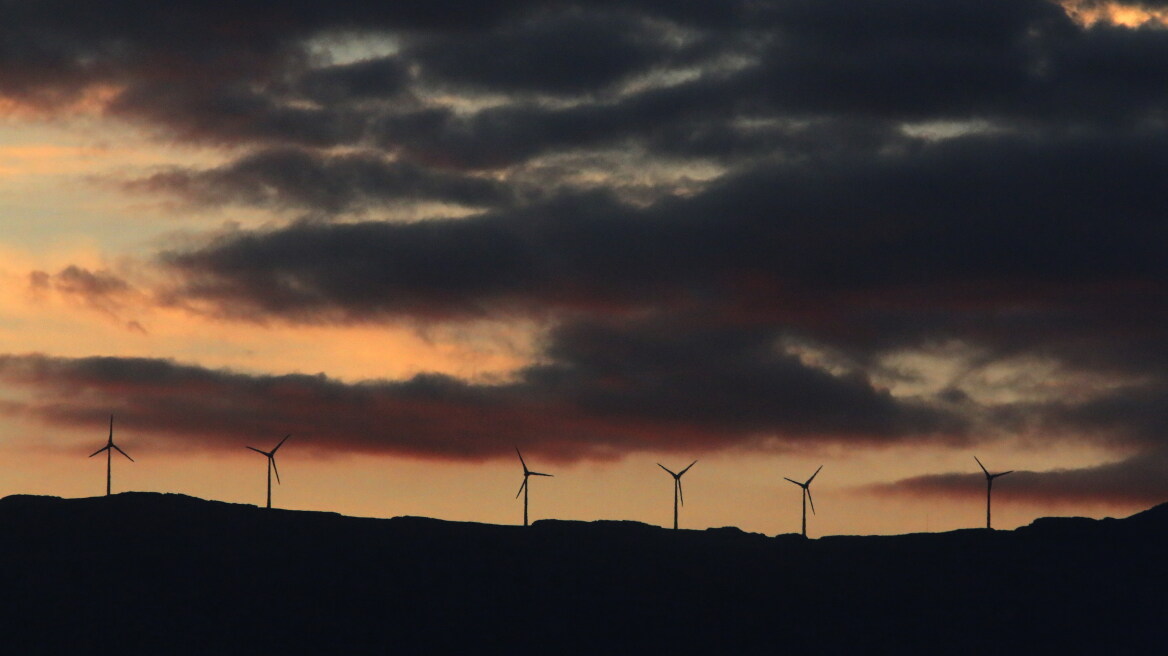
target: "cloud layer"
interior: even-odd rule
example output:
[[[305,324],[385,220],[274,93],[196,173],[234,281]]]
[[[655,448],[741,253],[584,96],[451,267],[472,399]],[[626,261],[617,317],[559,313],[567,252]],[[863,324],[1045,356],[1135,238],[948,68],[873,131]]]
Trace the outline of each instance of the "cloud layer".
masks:
[[[892,398],[859,376],[838,377],[771,351],[754,334],[730,338],[725,334],[666,335],[669,326],[658,324],[615,331],[611,326],[576,326],[557,333],[551,360],[519,371],[514,382],[476,384],[437,374],[422,374],[406,380],[345,383],[320,374],[259,375],[209,369],[157,359],[102,357],[71,359],[38,355],[0,356],[0,380],[33,390],[33,400],[12,404],[5,410],[66,426],[88,426],[111,413],[126,417],[124,424],[178,448],[234,448],[239,440],[288,431],[310,436],[320,449],[459,459],[509,455],[515,445],[561,460],[606,459],[637,451],[706,451],[756,443],[778,434],[791,440],[878,444],[939,439],[961,429],[962,421],[942,410]]]
[[[1018,471],[996,480],[994,497],[1045,504],[1056,503],[1107,503],[1121,505],[1149,505],[1161,503],[1168,495],[1168,485],[1163,474],[1168,464],[1168,451],[1161,449],[1110,463],[1079,469],[1063,469],[1039,472]],[[865,490],[884,495],[972,498],[984,498],[987,489],[982,472],[970,474],[951,473],[920,476],[870,487]]]

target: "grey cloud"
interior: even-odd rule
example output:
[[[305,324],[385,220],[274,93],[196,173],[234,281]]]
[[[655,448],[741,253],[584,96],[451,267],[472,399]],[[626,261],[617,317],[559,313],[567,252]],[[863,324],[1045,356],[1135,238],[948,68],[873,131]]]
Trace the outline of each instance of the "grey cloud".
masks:
[[[1044,503],[1156,504],[1168,499],[1168,481],[1163,474],[1168,468],[1168,450],[1161,448],[1111,463],[1078,469],[1062,469],[1043,471],[1017,471],[995,482],[995,499]],[[962,498],[984,498],[986,486],[984,477],[971,458],[973,472],[965,474],[956,473],[920,476],[868,487],[868,491],[886,495],[935,496]]]
[[[50,290],[89,309],[97,311],[123,323],[127,329],[145,334],[145,330],[137,320],[122,321],[121,316],[127,303],[138,298],[143,293],[121,276],[106,270],[95,271],[74,265],[69,265],[55,274],[50,274],[43,271],[34,271],[29,274],[29,288],[35,297],[43,298]]]
[[[559,459],[610,458],[613,454],[660,449],[706,451],[755,442],[762,434],[845,443],[931,439],[954,419],[927,408],[904,406],[857,379],[838,379],[779,356],[752,365],[754,375],[741,381],[736,405],[710,402],[709,395],[731,393],[712,389],[696,370],[683,371],[670,361],[671,371],[642,369],[634,375],[673,379],[671,385],[641,386],[624,399],[619,386],[632,381],[625,365],[565,359],[521,371],[516,382],[494,385],[469,383],[438,374],[419,375],[407,380],[345,383],[321,375],[251,375],[151,359],[100,357],[72,359],[32,355],[0,355],[0,380],[38,392],[17,410],[51,423],[76,426],[98,426],[110,412],[125,417],[123,425],[190,448],[233,448],[258,434],[293,432],[311,437],[318,448],[454,459],[479,459],[507,454],[516,443]],[[757,351],[758,344],[727,345],[728,352]],[[690,408],[672,406],[677,400],[702,401]],[[832,411],[812,414],[805,405]]]
[[[1164,109],[1168,38],[1163,30],[1076,26],[1057,4],[1036,0],[1003,3],[897,0],[858,10],[852,2],[687,3],[683,8],[647,1],[615,8],[602,3],[492,3],[492,7],[451,11],[366,4],[294,3],[276,20],[249,2],[209,11],[179,2],[161,10],[134,2],[108,3],[99,12],[81,2],[12,3],[0,55],[7,71],[0,92],[47,106],[77,97],[87,87],[104,84],[123,89],[109,108],[113,114],[145,122],[169,138],[237,144],[365,145],[374,138],[388,149],[406,148],[427,165],[504,166],[562,148],[603,148],[631,139],[644,146],[671,145],[675,155],[688,140],[667,140],[663,135],[706,131],[731,140],[724,146],[706,141],[690,157],[712,149],[732,152],[744,138],[739,123],[775,120],[959,121],[979,118],[1017,128],[1155,122]],[[317,69],[305,43],[347,31],[392,36],[405,45],[397,55]],[[443,106],[418,107],[426,93],[452,88],[476,90],[460,100],[473,105],[478,92],[494,98],[490,107],[449,116]],[[616,83],[654,74],[680,76],[678,84],[615,91]],[[522,103],[515,95],[578,95],[583,102],[570,107]]]
[[[545,355],[552,363],[528,368],[528,379],[557,390],[570,389],[579,406],[604,414],[654,419],[681,427],[708,427],[711,432],[726,430],[753,435],[779,435],[788,440],[809,439],[820,441],[877,442],[907,439],[965,440],[966,421],[958,414],[914,400],[897,399],[874,386],[860,370],[834,375],[805,363],[776,347],[780,334],[773,328],[738,326],[700,315],[689,317],[665,315],[646,319],[567,323],[551,333]]]
[[[1116,442],[1143,447],[1168,447],[1168,384],[1161,380],[1153,382],[1144,381],[1116,387],[1099,396],[1078,402],[1053,402],[1029,409],[1030,413],[1039,416],[1048,431],[1070,431],[1108,437]]]
[[[410,77],[407,64],[393,56],[310,70],[297,80],[297,88],[305,96],[319,103],[333,103],[357,100],[390,98],[409,92]]]
[[[332,155],[303,149],[279,148],[255,152],[223,166],[206,170],[173,169],[127,183],[127,188],[175,194],[197,204],[212,205],[232,203],[312,210],[328,214],[373,208],[388,203],[407,201],[433,201],[474,207],[508,205],[514,197],[506,185],[493,180],[432,170],[408,163],[387,160],[377,152],[359,152]]]
[[[603,90],[631,74],[645,71],[663,59],[671,51],[665,30],[653,28],[644,17],[626,9],[615,8],[608,11],[592,9],[540,12],[523,20],[501,25],[494,30],[465,34],[429,34],[406,51],[404,57],[420,64],[426,76],[449,84],[463,85],[500,92],[531,92],[561,94],[590,93]]]
[[[173,303],[192,302],[228,317],[306,321],[452,321],[483,317],[573,318],[544,352],[572,365],[530,370],[548,384],[567,384],[591,362],[624,361],[630,369],[606,371],[606,380],[628,379],[615,388],[586,387],[575,400],[618,413],[624,408],[700,425],[705,414],[733,413],[754,430],[775,423],[777,408],[752,402],[770,389],[798,399],[803,389],[817,391],[780,423],[790,428],[845,408],[863,408],[851,429],[878,434],[935,430],[960,442],[966,439],[952,391],[933,402],[945,412],[881,396],[862,376],[884,352],[955,339],[988,350],[988,357],[1042,356],[1116,380],[1148,377],[1132,394],[1149,394],[1163,378],[1166,340],[1162,197],[1155,172],[1164,169],[1161,137],[1135,134],[1119,139],[1088,135],[971,136],[880,154],[853,153],[750,170],[712,183],[701,193],[634,209],[603,193],[561,195],[543,202],[460,219],[411,224],[299,224],[269,231],[228,234],[200,248],[166,253],[162,262],[184,281],[170,293]],[[1101,442],[1147,444],[1164,419],[1125,411],[1122,399],[1055,407],[996,406],[980,412],[996,431],[1036,424],[1050,440],[1066,429]],[[753,339],[775,338],[796,334],[848,354],[859,378],[839,379],[811,374],[793,360],[762,358]],[[700,362],[684,348],[667,350],[658,363],[640,361],[637,353],[656,353],[653,340],[637,337],[650,326],[621,324],[629,316],[657,317],[661,342],[712,325],[686,348],[717,355]],[[689,395],[699,382],[673,388],[653,371],[672,371],[666,360],[682,371],[707,371],[711,390],[758,389],[742,399],[731,394]],[[741,346],[740,352],[719,352],[719,337]],[[814,425],[825,432],[849,430],[845,425]]]
[[[278,314],[323,311],[366,317],[425,309],[440,315],[528,312],[580,303],[670,303],[708,298],[715,306],[738,307],[760,301],[754,294],[781,289],[807,303],[834,302],[841,317],[852,311],[865,313],[874,331],[945,328],[978,331],[978,307],[993,308],[996,297],[1049,315],[1034,327],[1053,331],[1056,321],[1132,319],[1129,328],[1150,327],[1137,308],[1152,310],[1163,293],[1162,223],[1157,216],[1163,200],[1153,172],[1167,166],[1160,138],[1050,140],[975,138],[951,141],[895,156],[846,157],[767,168],[727,177],[690,198],[665,200],[642,210],[622,205],[603,193],[563,195],[526,207],[422,225],[353,224],[327,227],[299,224],[278,230],[227,235],[203,248],[166,253],[163,261],[193,282],[177,294]],[[858,293],[875,294],[894,303],[839,304],[839,299]],[[1132,285],[1131,312],[1107,296]],[[349,292],[359,280],[363,292]],[[952,312],[966,306],[974,313]]]
[[[123,91],[111,103],[108,112],[132,120],[143,120],[151,124],[163,125],[166,132],[185,141],[223,143],[293,144],[311,146],[336,146],[359,139],[361,132],[361,117],[344,108],[299,106],[274,94],[247,88],[246,84],[226,84],[210,92],[204,89],[173,85],[167,81],[139,83]]]
[[[132,289],[124,279],[105,271],[96,272],[70,265],[54,276],[55,287],[62,292],[90,297],[108,297],[124,293]]]

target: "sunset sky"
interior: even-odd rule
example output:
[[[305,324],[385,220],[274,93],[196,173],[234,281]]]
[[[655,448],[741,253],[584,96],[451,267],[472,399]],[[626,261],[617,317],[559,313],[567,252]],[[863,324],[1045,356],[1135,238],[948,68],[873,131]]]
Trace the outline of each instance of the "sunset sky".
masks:
[[[519,446],[531,467],[556,476],[531,480],[531,518],[616,519],[672,524],[672,470],[700,460],[684,477],[683,528],[733,526],[769,534],[799,531],[800,481],[817,469],[809,535],[935,531],[983,525],[985,484],[974,455],[993,471],[1017,470],[994,484],[995,527],[1012,528],[1044,515],[1124,516],[1168,499],[1168,1],[750,0],[283,2],[0,1],[0,494],[101,495],[106,480],[103,447],[112,413],[117,443],[137,461],[114,460],[113,490],[176,492],[231,502],[264,503],[264,459],[244,446],[271,449],[286,433],[274,506],[383,517],[409,515],[499,523],[521,523]]]

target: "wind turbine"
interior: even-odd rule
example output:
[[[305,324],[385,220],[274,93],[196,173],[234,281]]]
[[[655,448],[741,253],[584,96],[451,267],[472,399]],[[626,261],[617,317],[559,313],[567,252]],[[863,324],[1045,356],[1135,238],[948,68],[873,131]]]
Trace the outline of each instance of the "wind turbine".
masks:
[[[522,456],[518,448],[515,447],[523,468],[523,481],[517,493],[516,498],[522,493],[524,497],[524,526],[528,526],[528,477],[533,475],[538,476],[552,477],[552,474],[543,473],[532,471],[528,469]]]
[[[276,452],[290,436],[290,434],[284,437],[270,452],[263,451],[251,446],[247,446],[247,448],[264,455],[268,458],[267,485],[267,508],[271,509],[271,490],[272,474],[274,470],[276,474],[277,483],[280,483],[280,480],[274,457]]]
[[[661,468],[667,472],[673,477],[675,482],[674,489],[674,524],[673,528],[678,530],[678,504],[680,499],[681,505],[684,505],[684,497],[681,482],[681,477],[698,461],[696,460],[678,473],[673,472],[659,463],[657,463]]]
[[[112,435],[113,433],[113,416],[111,413],[110,422],[109,435],[107,445],[90,455],[91,458],[97,455],[103,451],[107,452],[107,483],[106,496],[111,496],[111,491],[112,451],[116,450],[132,462],[135,461],[119,447],[114,443]]]
[[[990,474],[976,456],[974,456],[977,462],[985,475],[987,484],[986,524],[986,529],[991,529],[991,501],[992,485],[995,478],[1014,472],[1014,470],[1007,471],[995,474]]]
[[[817,475],[824,465],[821,465],[811,477],[805,482],[801,483],[790,478],[784,477],[784,479],[802,488],[803,492],[802,517],[802,537],[807,538],[806,525],[806,515],[808,502],[810,502],[813,515],[815,512],[814,505],[809,488],[810,484]]]

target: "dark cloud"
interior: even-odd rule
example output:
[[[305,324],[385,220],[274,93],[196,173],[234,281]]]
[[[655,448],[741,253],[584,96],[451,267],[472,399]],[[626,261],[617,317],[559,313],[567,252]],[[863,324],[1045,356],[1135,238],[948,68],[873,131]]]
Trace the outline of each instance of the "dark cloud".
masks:
[[[473,167],[502,167],[564,148],[604,148],[630,141],[674,154],[698,156],[727,151],[746,141],[759,149],[758,125],[838,119],[884,123],[887,147],[901,140],[887,129],[905,122],[985,120],[1008,129],[1034,130],[1045,125],[1071,127],[1094,124],[1115,125],[1158,120],[1168,99],[1163,85],[1168,37],[1163,30],[1139,30],[1103,25],[1085,29],[1075,26],[1061,8],[1048,2],[991,3],[903,1],[860,10],[850,3],[772,3],[762,27],[741,27],[736,39],[710,33],[702,36],[719,48],[672,70],[689,70],[686,81],[559,107],[525,101],[506,103],[467,114],[440,108],[384,115],[371,124],[381,140],[448,164]],[[771,138],[771,153],[784,153],[787,140]],[[718,65],[719,57],[738,60],[737,66]],[[499,79],[496,89],[506,93],[509,82]],[[670,62],[670,53],[662,51],[656,57]],[[828,137],[819,147],[839,142]]]
[[[210,94],[201,90],[175,86],[163,80],[156,83],[142,83],[121,92],[108,106],[107,111],[128,119],[145,121],[149,124],[164,124],[166,135],[186,141],[206,141],[225,144],[257,142],[262,144],[283,143],[322,147],[336,146],[355,141],[360,135],[360,118],[342,108],[323,108],[293,104],[243,85],[224,85]]]
[[[436,29],[462,31],[486,28],[532,3],[520,0],[473,7],[441,1],[429,3],[350,3],[286,2],[276,11],[260,2],[242,2],[215,7],[179,0],[164,7],[134,0],[121,0],[100,5],[66,0],[36,3],[8,0],[2,6],[6,20],[0,30],[0,65],[7,71],[0,83],[0,94],[43,108],[71,102],[91,88],[104,86],[117,91],[109,110],[115,114],[146,121],[162,129],[168,137],[222,142],[273,141],[330,145],[356,137],[352,116],[340,108],[308,107],[296,101],[337,99],[337,92],[352,91],[357,99],[368,97],[369,86],[359,78],[376,73],[367,67],[348,67],[326,73],[312,72],[306,43],[309,38],[347,32],[366,33]]]
[[[414,91],[466,85],[494,94],[523,88],[537,93],[590,92],[648,68],[676,49],[661,19],[691,24],[712,18],[725,22],[733,2],[681,10],[653,3],[618,11],[587,3],[549,6],[523,1],[491,3],[491,7],[471,8],[455,3],[342,3],[299,2],[283,5],[279,11],[248,2],[213,8],[181,1],[162,7],[125,0],[95,7],[79,2],[5,3],[5,27],[0,28],[0,62],[6,70],[0,94],[46,109],[75,100],[88,90],[102,87],[115,90],[108,112],[155,126],[165,137],[225,143],[275,142],[322,146],[360,143],[366,122],[400,110],[369,101],[416,98]],[[309,43],[340,43],[346,34],[397,39],[409,44],[406,56],[374,58],[332,66],[318,58]]]
[[[543,312],[556,306],[695,302],[755,312],[775,306],[760,296],[781,293],[808,303],[834,303],[836,316],[859,313],[872,333],[916,339],[930,330],[987,331],[976,322],[991,311],[1003,322],[1038,322],[1048,331],[1064,320],[1131,321],[1130,329],[1150,328],[1163,313],[1156,304],[1164,295],[1163,223],[1158,216],[1164,200],[1154,172],[1168,167],[1162,138],[1036,140],[969,137],[911,150],[903,154],[845,158],[770,167],[727,178],[689,199],[668,199],[648,208],[631,208],[602,193],[561,196],[539,204],[462,219],[403,225],[376,223],[329,226],[299,224],[272,231],[229,234],[200,249],[167,253],[164,261],[191,281],[178,295],[220,304],[226,314],[269,313],[308,317],[318,314],[362,318],[419,312],[445,316]],[[1113,300],[1116,293],[1150,315],[1142,318]],[[1013,317],[1000,313],[1003,307],[1025,307],[1030,311]]]
[[[306,322],[365,320],[396,316],[442,317],[484,315],[492,311],[491,305],[514,293],[515,283],[528,284],[537,277],[529,271],[539,265],[529,250],[506,233],[506,227],[486,223],[445,220],[433,220],[406,224],[366,223],[331,226],[306,222],[269,233],[227,234],[200,251],[164,253],[163,260],[186,278],[179,288],[166,295],[175,304],[210,301],[212,311],[222,316],[259,319],[278,315]]]
[[[983,3],[972,0],[937,2],[903,0],[859,9],[849,2],[823,2],[811,7],[801,2],[777,2],[766,5],[772,37],[760,52],[759,66],[742,71],[743,86],[758,90],[774,110],[803,114],[838,113],[898,120],[963,120],[976,117],[1032,128],[1035,121],[1065,124],[1115,123],[1158,117],[1167,98],[1163,86],[1154,82],[1165,74],[1164,48],[1168,47],[1168,34],[1159,29],[1134,30],[1102,23],[1086,28],[1074,24],[1063,8],[1054,2]]]
[[[237,144],[367,145],[371,138],[389,149],[404,149],[429,165],[506,166],[562,148],[606,148],[632,139],[642,146],[681,148],[695,132],[707,134],[691,157],[709,150],[733,152],[758,123],[847,117],[888,122],[986,120],[1032,129],[1036,121],[1070,125],[1157,120],[1165,104],[1166,31],[1076,25],[1056,3],[1034,0],[1007,3],[901,0],[859,9],[851,2],[714,2],[664,3],[503,2],[489,8],[388,6],[364,3],[295,2],[276,13],[251,2],[212,9],[177,1],[164,8],[131,1],[104,3],[100,9],[73,2],[9,3],[0,54],[6,72],[0,93],[44,108],[72,100],[98,86],[114,90],[109,113],[150,124],[167,138]],[[348,33],[399,43],[396,54],[331,65],[312,44],[340,43]],[[550,104],[536,99],[567,95],[578,101]],[[439,95],[458,100],[452,104],[425,99]]]
[[[632,74],[642,72],[660,62],[670,50],[667,32],[647,22],[644,17],[629,10],[601,11],[580,9],[566,12],[540,12],[526,19],[500,25],[496,29],[468,34],[429,34],[410,47],[404,57],[421,65],[423,76],[450,84],[500,92],[531,92],[561,94],[591,93],[603,90]]]
[[[583,326],[555,335],[555,360],[520,371],[514,383],[476,384],[441,375],[419,375],[405,381],[367,381],[349,384],[321,375],[251,375],[151,359],[102,357],[71,359],[32,355],[0,355],[0,379],[34,392],[19,411],[56,424],[97,427],[110,412],[125,417],[124,426],[191,448],[233,448],[257,435],[293,432],[311,437],[318,448],[474,460],[506,454],[517,444],[559,459],[604,458],[642,450],[708,451],[774,436],[846,443],[935,439],[941,429],[960,428],[961,421],[941,411],[898,401],[870,386],[862,377],[836,377],[769,350],[758,337],[737,343],[723,335],[723,353],[740,362],[754,355],[747,376],[737,376],[731,363],[709,377],[707,356],[683,362],[671,357],[706,338],[697,334],[665,344],[638,362],[586,358],[600,350],[609,353],[614,339],[630,351],[643,352],[624,334]],[[650,331],[641,336],[643,346],[657,333]],[[724,387],[732,374],[736,380],[734,391]]]
[[[343,65],[329,66],[308,71],[297,82],[299,92],[312,101],[323,104],[343,102],[349,100],[366,100],[390,98],[408,93],[411,77],[404,62],[393,56],[359,61]]]
[[[505,168],[555,151],[611,148],[629,143],[651,145],[653,136],[674,126],[702,122],[736,133],[735,115],[726,100],[734,91],[724,79],[700,79],[664,88],[654,88],[613,101],[589,100],[562,107],[550,107],[542,103],[526,100],[483,109],[470,114],[460,113],[448,108],[428,108],[416,111],[387,114],[370,123],[370,135],[386,148],[401,148],[408,156],[425,160],[435,165],[463,168]],[[680,143],[671,149],[676,154]]]
[[[1072,503],[1099,503],[1117,505],[1145,505],[1161,503],[1168,497],[1168,481],[1163,474],[1168,468],[1168,451],[1162,448],[1110,463],[1078,469],[1063,469],[1044,471],[1017,471],[995,481],[995,498],[1004,502],[1023,501],[1047,504]],[[971,457],[971,473],[955,473],[921,476],[869,487],[865,490],[885,495],[932,496],[967,499],[984,499],[986,488],[985,478]]]
[[[75,266],[68,266],[52,278],[55,288],[63,293],[74,294],[94,299],[106,299],[126,293],[131,289],[130,285],[123,279],[107,271],[92,271]],[[43,280],[43,275],[36,278]]]
[[[176,297],[217,303],[226,314],[243,315],[257,312],[310,320],[316,315],[358,319],[411,314],[451,317],[540,312],[550,308],[605,303],[652,302],[654,296],[678,291],[675,275],[685,264],[675,260],[680,247],[695,252],[697,244],[685,243],[699,236],[655,222],[601,194],[566,197],[528,209],[461,220],[437,220],[411,224],[364,223],[339,225],[299,224],[280,230],[225,235],[203,249],[165,254],[165,263],[188,278]],[[697,279],[710,268],[707,262],[687,261],[701,269],[686,279]]]
[[[120,323],[128,330],[145,334],[147,330],[136,320],[124,320],[121,316],[127,304],[140,299],[143,294],[120,275],[104,270],[93,271],[73,264],[54,274],[36,270],[29,274],[29,290],[34,298],[43,299],[50,291],[89,309],[99,312]]]
[[[412,164],[387,160],[377,152],[362,152],[330,155],[304,149],[281,148],[260,151],[220,167],[205,170],[173,169],[127,183],[127,188],[174,194],[201,205],[215,205],[231,203],[312,210],[326,215],[348,211],[368,209],[391,203],[428,201],[475,207],[510,204],[513,195],[506,185],[493,180],[431,170]]]
[[[1040,416],[1048,431],[1078,432],[1095,436],[1100,440],[1108,438],[1116,442],[1137,445],[1144,449],[1168,446],[1168,385],[1163,381],[1144,381],[1111,388],[1104,394],[1085,400],[1051,402],[1029,410],[1029,414]]]
[[[647,319],[568,323],[553,331],[544,355],[552,362],[527,369],[528,380],[553,389],[571,389],[575,405],[604,414],[672,423],[680,427],[708,427],[711,432],[722,430],[758,435],[780,435],[792,439],[807,437],[881,442],[893,436],[961,440],[966,426],[964,420],[948,411],[892,397],[888,392],[876,389],[860,370],[836,374],[817,368],[782,350],[777,332],[759,327],[742,328],[711,317],[657,316]]]
[[[983,113],[1004,98],[1014,98],[1035,85],[1035,60],[1043,56],[1044,37],[1073,31],[1065,14],[1055,4],[1043,2],[986,3],[973,0],[952,0],[936,3],[919,0],[902,0],[859,8],[852,3],[832,1],[822,3],[776,2],[767,6],[773,38],[769,40],[759,67],[746,75],[775,105],[799,112],[841,112],[878,115],[901,119],[950,117],[957,119]]]
[[[830,157],[775,164],[724,177],[700,193],[633,208],[604,193],[566,194],[540,203],[454,220],[409,224],[299,224],[276,230],[227,234],[201,248],[167,253],[163,262],[184,280],[171,297],[227,316],[298,321],[458,320],[477,317],[571,317],[542,351],[553,363],[525,370],[540,386],[575,386],[577,375],[606,384],[582,385],[569,397],[574,407],[603,409],[606,417],[627,413],[678,427],[727,426],[758,434],[777,429],[788,440],[801,435],[940,435],[946,444],[968,444],[974,417],[990,435],[1014,431],[1056,441],[1066,437],[1145,448],[1160,439],[1164,422],[1154,403],[1168,357],[1161,187],[1155,181],[1165,162],[1162,136],[1143,133],[1109,137],[1088,134],[970,135],[883,153],[841,151]],[[1153,398],[1135,411],[1123,399],[1078,394],[1064,403],[979,405],[968,392],[952,388],[915,405],[881,392],[867,378],[883,354],[952,339],[983,350],[982,363],[1009,357],[1050,357],[1068,370],[1135,382],[1123,389],[1128,399]],[[847,375],[829,375],[773,348],[778,339],[793,335],[844,354],[851,364]]]

